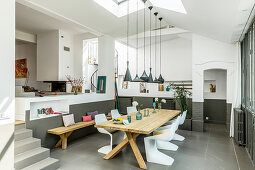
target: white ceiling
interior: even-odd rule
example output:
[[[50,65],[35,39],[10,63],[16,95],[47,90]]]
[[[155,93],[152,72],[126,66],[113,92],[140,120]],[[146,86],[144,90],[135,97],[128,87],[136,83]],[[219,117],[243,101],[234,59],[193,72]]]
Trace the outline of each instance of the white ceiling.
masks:
[[[87,30],[78,26],[74,26],[74,25],[61,20],[57,19],[45,14],[18,3],[16,3],[16,29],[26,32],[34,34],[36,34],[53,30],[61,29],[61,30],[69,32],[73,34],[81,34],[87,32]]]
[[[184,6],[188,14],[183,14],[164,9],[157,8],[157,10],[167,23],[176,27],[180,28],[205,36],[225,42],[234,42],[238,40],[247,20],[255,0],[182,0]],[[118,18],[96,3],[92,0],[76,0],[74,1],[68,0],[15,0],[18,2],[24,4],[42,12],[48,14],[60,17],[63,17],[85,28],[90,32],[98,35],[107,34],[117,38],[122,38],[126,36],[126,17]],[[134,13],[130,15],[130,35],[135,34],[136,30],[136,15]],[[143,31],[142,23],[143,11],[139,11],[139,32]],[[149,30],[149,25],[147,25],[145,30]],[[147,9],[147,22],[149,13]]]

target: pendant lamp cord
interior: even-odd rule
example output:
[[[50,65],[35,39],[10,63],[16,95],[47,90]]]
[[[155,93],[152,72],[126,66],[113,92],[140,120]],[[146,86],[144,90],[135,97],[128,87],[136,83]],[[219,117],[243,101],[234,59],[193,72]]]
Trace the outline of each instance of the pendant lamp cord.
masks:
[[[145,18],[146,20],[145,15],[145,7],[144,10],[144,71],[145,69]],[[144,3],[145,3],[145,2],[144,1]]]
[[[162,56],[161,51],[161,28],[162,30],[161,24],[162,18],[160,18],[160,75],[161,73],[161,54]]]
[[[156,11],[155,16],[155,78],[156,76],[156,67],[157,69],[156,65],[156,61],[157,49],[157,14],[158,14]]]
[[[151,54],[151,8],[150,11],[150,70],[151,68],[151,59],[152,61]]]
[[[128,2],[127,7],[127,69],[129,66],[129,37],[128,39],[129,33],[129,0],[128,0],[127,4]]]
[[[137,31],[136,29],[137,33],[137,43],[136,56],[136,74],[138,74],[138,1],[140,0],[137,0]]]

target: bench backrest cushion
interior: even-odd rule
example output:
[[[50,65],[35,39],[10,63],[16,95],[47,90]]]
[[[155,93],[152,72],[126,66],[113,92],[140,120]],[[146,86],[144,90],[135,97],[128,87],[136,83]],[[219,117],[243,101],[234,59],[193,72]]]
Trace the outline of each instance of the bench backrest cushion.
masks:
[[[90,114],[93,121],[95,119],[95,115],[98,115],[99,112],[97,111],[93,111],[95,112],[87,112],[87,116],[90,116]]]
[[[68,115],[63,116],[63,122],[65,127],[67,127],[75,124],[74,119],[74,115],[72,114]]]
[[[87,122],[92,120],[91,115],[87,116],[82,116],[83,122]]]

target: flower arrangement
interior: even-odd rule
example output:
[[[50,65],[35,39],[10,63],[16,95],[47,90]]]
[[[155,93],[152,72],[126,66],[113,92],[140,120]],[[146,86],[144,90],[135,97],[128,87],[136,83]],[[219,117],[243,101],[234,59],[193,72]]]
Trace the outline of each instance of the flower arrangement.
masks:
[[[67,80],[67,84],[69,84],[73,87],[74,91],[74,95],[77,95],[78,89],[81,87],[85,84],[84,78],[82,77],[81,77],[77,79],[73,77],[69,76],[71,75],[66,75]]]
[[[143,104],[138,105],[140,104],[136,101],[133,101],[132,103],[133,107],[136,107],[139,112],[142,108]]]
[[[158,98],[155,98],[155,101],[157,104],[162,103],[166,103],[166,100],[165,99],[161,99],[161,100],[160,102]]]

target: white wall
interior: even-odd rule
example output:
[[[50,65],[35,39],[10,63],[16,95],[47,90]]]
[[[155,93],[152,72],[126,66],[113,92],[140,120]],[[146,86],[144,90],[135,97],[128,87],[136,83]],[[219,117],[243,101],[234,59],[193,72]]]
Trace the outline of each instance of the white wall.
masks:
[[[166,81],[188,80],[192,80],[192,75],[191,71],[192,65],[192,41],[188,39],[179,37],[175,39],[162,42],[162,75]],[[126,70],[126,48],[122,54],[119,49],[119,75],[124,75]],[[131,48],[129,57],[130,59],[130,71],[133,78],[135,76],[136,66],[136,50]],[[138,67],[138,71],[140,77],[143,73],[144,67],[144,48],[139,48],[138,51],[139,56]],[[150,62],[150,46],[146,46],[146,60],[145,64],[147,74],[149,74]],[[152,71],[153,79],[155,76],[155,46],[153,43],[152,48]],[[159,48],[159,43],[157,43],[157,58],[156,62],[157,72],[157,78],[160,72]]]
[[[203,99],[204,74],[204,70],[213,69],[223,69],[227,70],[227,103],[232,103],[233,99],[234,90],[235,84],[234,84],[237,56],[238,52],[237,51],[237,45],[233,44],[224,43],[219,41],[208,38],[195,34],[193,34],[192,39],[192,68],[193,98],[193,102],[203,102],[204,98]]]
[[[227,71],[225,70],[214,69],[210,70],[205,70],[204,73],[204,99],[221,99],[226,100],[226,96],[227,90],[226,92],[227,75]],[[216,84],[216,92],[210,92],[210,84]]]
[[[27,60],[27,67],[30,75],[29,77],[28,86],[33,87],[36,89],[41,90],[51,90],[51,87],[49,83],[45,83],[37,81],[36,75],[37,76],[36,72],[37,72],[36,53],[36,44],[28,43],[22,44],[16,43],[15,50],[15,59],[22,59],[26,58]],[[26,79],[27,78],[17,78],[19,79],[15,79],[15,85],[18,86],[24,86]]]
[[[0,89],[0,113],[5,115],[11,119],[5,120],[0,120],[0,132],[1,136],[0,145],[0,169],[7,170],[14,169],[14,144],[13,140],[14,126],[14,115],[15,103],[14,99],[15,95],[15,80],[14,76],[15,64],[15,0],[2,0],[0,8],[0,20],[1,24],[0,31],[0,61],[1,82]]]
[[[98,38],[98,76],[106,76],[106,94],[110,100],[114,99],[115,90],[114,89],[114,64],[115,46],[115,41],[112,37],[108,36],[102,36]],[[100,94],[98,94],[99,99],[100,98]]]
[[[182,37],[162,42],[162,75],[165,81],[192,81],[192,41],[188,39]],[[139,92],[140,88],[139,83],[129,83],[129,89],[122,89],[122,81],[118,81],[118,88],[120,96],[128,96],[132,95],[135,96],[140,95],[145,96],[172,97],[172,94],[168,92],[159,92],[157,86],[153,85],[148,85],[149,89],[149,94],[144,94]],[[116,42],[116,47],[119,53],[118,65],[119,75],[125,75],[126,69],[127,54],[126,47]],[[132,48],[129,48],[130,70],[133,79],[136,73],[136,49]],[[144,52],[144,48],[139,48],[138,51],[139,57],[138,66],[138,75],[141,76],[143,72],[144,68],[144,57],[143,59]],[[146,46],[146,71],[149,77],[150,57],[150,46]],[[155,77],[155,46],[153,43],[152,48],[152,70],[153,80]],[[159,44],[157,44],[157,62],[156,60],[157,68],[157,78],[159,77],[160,69],[159,64],[160,66],[159,57]],[[165,84],[166,89],[167,84]]]

